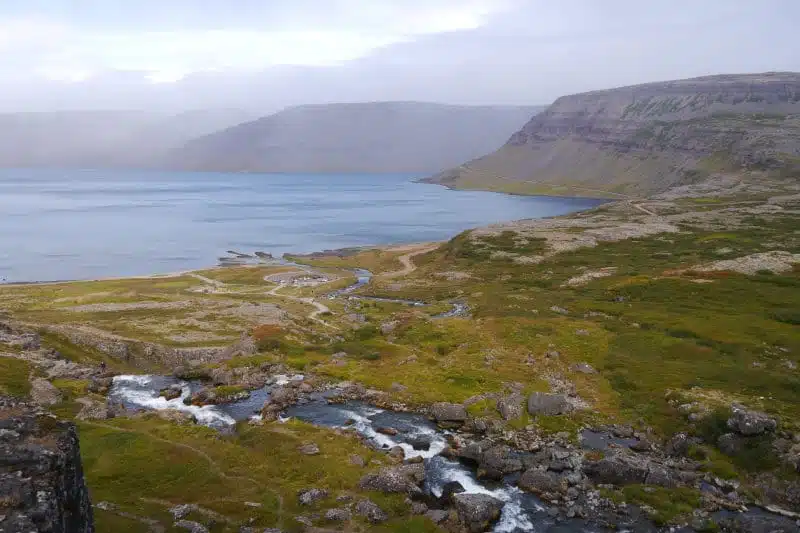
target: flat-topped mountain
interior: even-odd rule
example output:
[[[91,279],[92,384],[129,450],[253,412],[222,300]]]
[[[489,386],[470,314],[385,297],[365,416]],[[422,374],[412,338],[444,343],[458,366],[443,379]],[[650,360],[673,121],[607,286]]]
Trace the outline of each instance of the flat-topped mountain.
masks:
[[[561,97],[547,109],[534,117],[499,150],[424,180],[454,187],[580,195],[613,193],[644,194],[695,181],[721,166],[735,166],[775,168],[796,165],[800,162],[800,73],[765,73],[761,74],[711,76],[684,80],[646,84]]]
[[[189,170],[265,172],[435,172],[495,149],[542,107],[460,106],[413,102],[373,102],[298,106],[194,140],[169,155],[167,167]]]

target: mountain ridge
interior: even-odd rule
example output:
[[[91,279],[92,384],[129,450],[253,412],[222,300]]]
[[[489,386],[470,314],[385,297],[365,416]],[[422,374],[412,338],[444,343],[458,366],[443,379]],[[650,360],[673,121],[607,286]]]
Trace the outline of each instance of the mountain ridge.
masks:
[[[469,106],[407,101],[389,102],[362,102],[327,104],[311,104],[287,108],[279,112],[192,140],[169,156],[165,162],[166,167],[179,170],[257,172],[352,172],[367,173],[400,172],[420,173],[438,171],[468,157],[475,157],[500,145],[541,106]]]
[[[510,192],[583,195],[587,190],[603,196],[652,194],[704,178],[718,166],[773,168],[797,165],[800,158],[800,73],[770,72],[757,74],[730,74],[643,84],[588,92],[560,97],[546,110],[532,118],[497,151],[421,180],[457,188],[500,190]]]

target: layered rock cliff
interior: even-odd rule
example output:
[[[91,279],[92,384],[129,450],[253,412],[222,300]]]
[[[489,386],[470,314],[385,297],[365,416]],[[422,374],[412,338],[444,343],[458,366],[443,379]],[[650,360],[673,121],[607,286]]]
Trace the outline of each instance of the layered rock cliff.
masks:
[[[51,415],[39,411],[34,407],[9,398],[0,397],[0,533],[94,533],[93,515],[88,493],[84,480],[78,440],[74,425],[59,421]]]
[[[498,151],[424,180],[457,188],[476,188],[526,192],[553,192],[577,195],[599,193],[648,194],[701,179],[721,166],[738,166],[776,168],[799,165],[800,159],[800,73],[766,73],[745,75],[724,75],[633,86],[561,97],[544,112],[535,116]]]

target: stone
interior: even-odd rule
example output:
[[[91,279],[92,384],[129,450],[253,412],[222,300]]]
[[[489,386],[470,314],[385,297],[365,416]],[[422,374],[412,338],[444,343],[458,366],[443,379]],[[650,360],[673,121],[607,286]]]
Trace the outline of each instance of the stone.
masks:
[[[349,456],[349,461],[351,465],[355,466],[362,467],[366,466],[366,461],[362,456],[355,454],[353,454]]]
[[[393,446],[390,450],[388,455],[397,462],[402,462],[405,458],[405,453],[404,449],[400,446]]]
[[[528,411],[531,415],[560,415],[571,411],[572,407],[568,400],[567,396],[562,394],[553,394],[538,392],[534,392],[529,396],[527,405]]]
[[[453,498],[457,515],[464,528],[470,533],[481,533],[489,530],[494,523],[499,519],[504,503],[500,500],[489,495],[483,494],[456,494]]]
[[[519,488],[537,495],[541,495],[546,493],[555,494],[562,492],[565,488],[566,483],[565,480],[555,473],[536,469],[529,469],[523,473],[518,482]]]
[[[163,420],[165,420],[178,425],[192,425],[197,423],[196,417],[191,413],[174,409],[166,409],[162,410],[158,410],[154,412],[157,417]]]
[[[466,408],[461,404],[457,404],[441,402],[431,405],[431,416],[438,422],[464,423],[467,419],[467,413]]]
[[[416,464],[407,464],[384,468],[376,473],[370,473],[362,477],[359,483],[359,487],[363,490],[370,490],[387,493],[405,493],[411,496],[422,494],[421,485],[425,479],[425,470],[423,464],[420,463]]]
[[[745,443],[745,438],[734,433],[727,433],[720,436],[717,441],[717,446],[721,452],[729,456],[736,456],[744,449]]]
[[[585,374],[596,374],[597,372],[591,365],[585,362],[581,362],[572,366],[572,370],[575,372]]]
[[[446,521],[449,517],[449,512],[442,510],[431,510],[427,512],[426,511],[425,516],[434,523],[438,525]]]
[[[62,398],[61,392],[47,380],[42,378],[36,378],[31,381],[31,389],[30,394],[33,402],[41,406],[51,406],[60,402]]]
[[[492,446],[481,455],[479,462],[478,476],[491,479],[499,480],[508,474],[523,470],[523,465],[518,453],[506,445]]]
[[[390,427],[380,427],[375,430],[378,433],[390,436],[394,436],[398,435],[399,431],[397,429]]]
[[[61,421],[52,415],[41,412],[38,406],[13,399],[0,397],[0,498],[0,531],[8,532],[77,533],[94,533],[93,512],[83,473],[78,436],[72,423]]]
[[[93,393],[106,395],[111,387],[113,383],[113,378],[96,378],[92,378],[87,388],[88,391]]]
[[[355,513],[360,516],[365,517],[370,523],[377,524],[387,521],[389,518],[388,514],[384,511],[375,503],[368,499],[363,499],[356,504],[355,509]]]
[[[670,487],[675,485],[675,481],[670,471],[661,465],[641,456],[620,453],[604,457],[597,461],[583,462],[583,472],[596,483],[603,484],[623,485],[634,484],[649,484]]]
[[[180,520],[173,525],[178,528],[185,529],[191,533],[209,533],[209,529],[197,522],[184,520]]]
[[[429,436],[419,435],[420,436],[415,436],[408,439],[408,444],[411,445],[414,450],[419,451],[429,451],[431,444],[431,439]]]
[[[328,494],[327,490],[318,488],[308,488],[302,490],[298,492],[298,500],[301,505],[311,505],[323,499],[327,498]]]
[[[570,314],[568,310],[562,307],[558,306],[553,306],[549,308],[552,312],[563,315],[567,315]]]
[[[344,508],[335,508],[333,509],[329,509],[325,514],[325,519],[329,521],[342,522],[349,521],[351,518],[351,513],[348,509]]]
[[[679,457],[686,456],[694,442],[687,434],[681,432],[672,436],[665,446],[665,453],[670,456],[675,457]]]
[[[299,452],[304,455],[317,455],[321,452],[319,447],[316,443],[311,442],[305,443],[298,448]]]
[[[755,436],[774,431],[777,427],[777,420],[762,412],[747,409],[737,403],[731,406],[732,415],[727,422],[728,427],[735,432],[741,435],[748,436]]]
[[[498,400],[496,404],[496,408],[503,418],[505,420],[517,420],[523,415],[523,406],[524,398],[521,394],[515,393],[503,397]]]

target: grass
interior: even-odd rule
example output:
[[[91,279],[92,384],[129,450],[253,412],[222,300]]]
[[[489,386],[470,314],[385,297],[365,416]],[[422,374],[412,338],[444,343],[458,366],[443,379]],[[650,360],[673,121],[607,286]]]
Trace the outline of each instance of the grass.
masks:
[[[16,397],[24,397],[28,395],[30,391],[30,387],[29,376],[31,369],[30,365],[25,361],[11,357],[0,356],[0,395],[8,395]]]
[[[169,504],[194,503],[223,514],[235,521],[223,531],[238,531],[237,524],[252,523],[252,527],[280,527],[287,531],[299,531],[303,527],[290,518],[309,511],[298,503],[297,492],[303,488],[316,487],[328,489],[331,496],[313,508],[321,511],[338,505],[334,497],[343,492],[359,495],[357,483],[366,470],[349,464],[348,456],[358,453],[368,460],[381,460],[381,455],[363,446],[357,439],[297,422],[256,427],[243,425],[235,436],[223,437],[209,429],[197,426],[174,426],[155,417],[146,416],[129,419],[116,419],[101,423],[79,422],[84,469],[94,501],[111,501],[127,512],[166,521],[166,512]],[[420,524],[419,520],[410,522],[400,516],[404,506],[401,497],[370,494],[362,494],[372,498],[394,517],[383,531],[405,531]],[[106,515],[99,521],[98,532],[109,532],[126,520]],[[317,442],[322,452],[316,456],[303,456],[296,450],[300,445],[310,441]],[[246,506],[244,501],[262,504],[257,508]]]

